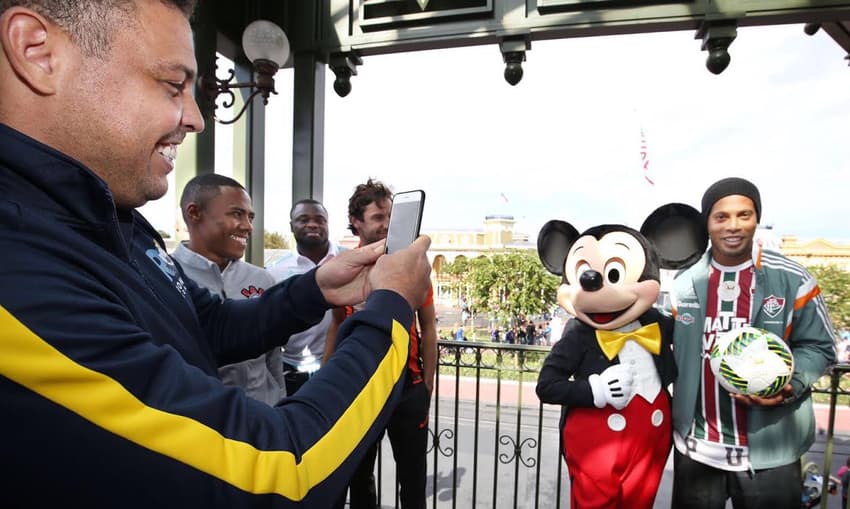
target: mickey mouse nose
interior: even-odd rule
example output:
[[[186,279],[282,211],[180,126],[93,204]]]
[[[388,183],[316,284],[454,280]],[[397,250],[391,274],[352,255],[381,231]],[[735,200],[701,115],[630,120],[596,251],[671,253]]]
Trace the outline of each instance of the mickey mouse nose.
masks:
[[[601,289],[603,285],[603,279],[601,273],[595,270],[586,270],[580,275],[579,281],[582,288],[586,291],[592,292]]]

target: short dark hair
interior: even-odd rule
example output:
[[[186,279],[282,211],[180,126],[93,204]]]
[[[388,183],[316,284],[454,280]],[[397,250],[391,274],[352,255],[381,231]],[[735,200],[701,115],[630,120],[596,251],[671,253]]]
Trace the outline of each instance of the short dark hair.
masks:
[[[190,203],[196,203],[203,209],[213,199],[221,193],[220,187],[234,187],[247,191],[244,186],[237,181],[229,177],[222,175],[213,173],[197,175],[189,181],[184,187],[180,201],[181,210],[184,221],[188,223],[187,212],[187,208]]]
[[[86,56],[103,56],[109,51],[116,28],[133,23],[137,0],[0,0],[0,16],[11,7],[20,6],[33,10],[50,20],[68,34],[72,41],[78,45]],[[163,4],[180,10],[189,19],[194,11],[196,0],[160,0]]]
[[[314,199],[308,198],[304,198],[306,199],[301,199],[295,202],[292,206],[289,213],[290,219],[292,219],[292,215],[296,207],[303,204],[312,205],[316,205],[322,207],[327,212],[326,207],[319,201]]]
[[[369,204],[383,200],[393,200],[393,193],[388,187],[379,181],[369,178],[365,184],[358,184],[349,200],[348,211],[349,217],[354,217],[362,221],[364,218],[364,213]],[[359,235],[355,226],[350,222],[347,228],[355,235]]]

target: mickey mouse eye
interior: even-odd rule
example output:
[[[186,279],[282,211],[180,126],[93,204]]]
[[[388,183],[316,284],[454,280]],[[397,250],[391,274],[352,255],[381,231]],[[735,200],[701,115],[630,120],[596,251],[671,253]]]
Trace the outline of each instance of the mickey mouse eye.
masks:
[[[606,282],[613,285],[619,283],[624,277],[626,273],[624,264],[619,260],[611,260],[605,265],[604,272]]]
[[[582,274],[586,271],[591,270],[591,266],[586,262],[581,262],[576,266],[575,275],[575,281],[579,281]]]

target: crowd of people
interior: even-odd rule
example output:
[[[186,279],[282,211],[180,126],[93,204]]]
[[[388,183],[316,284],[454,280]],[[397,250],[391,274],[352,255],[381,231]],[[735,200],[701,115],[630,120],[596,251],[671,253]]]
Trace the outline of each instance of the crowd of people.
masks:
[[[524,345],[551,346],[558,338],[552,338],[553,329],[549,321],[543,321],[536,323],[532,320],[519,318],[515,325],[505,326],[495,326],[486,331],[489,341],[497,343]],[[457,324],[447,331],[441,331],[440,339],[453,339],[459,341],[469,341],[465,326]]]
[[[296,250],[268,270],[242,261],[255,214],[249,192],[235,180],[211,174],[198,175],[182,189],[181,209],[190,237],[169,254],[160,235],[136,209],[165,195],[179,144],[205,127],[193,95],[197,71],[190,19],[195,4],[190,0],[70,1],[65,0],[0,1],[0,251],[6,253],[0,271],[0,395],[7,413],[0,423],[8,469],[0,482],[5,507],[55,507],[72,503],[87,507],[312,507],[375,507],[374,448],[385,432],[393,448],[403,509],[424,507],[428,413],[436,371],[436,320],[425,236],[393,255],[384,254],[392,193],[376,180],[357,187],[349,202],[350,229],[361,239],[358,248],[343,251],[329,241],[325,205],[309,198],[295,203],[289,215]],[[701,205],[712,246],[698,263],[677,277],[675,347],[679,375],[673,386],[674,508],[722,508],[730,497],[735,508],[789,507],[800,499],[800,457],[815,439],[810,387],[835,359],[834,337],[817,283],[805,269],[776,253],[754,249],[752,238],[762,210],[758,188],[743,179],[726,179],[707,189]],[[796,366],[792,381],[773,397],[730,395],[706,377],[706,339],[742,320],[780,332],[793,350]],[[549,322],[526,320],[504,331],[493,329],[493,341],[549,345]],[[467,337],[459,325],[451,336]]]

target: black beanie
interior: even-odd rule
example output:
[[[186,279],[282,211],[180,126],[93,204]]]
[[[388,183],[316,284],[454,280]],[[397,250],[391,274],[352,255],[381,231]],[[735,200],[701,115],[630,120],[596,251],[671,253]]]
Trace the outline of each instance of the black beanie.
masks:
[[[729,177],[721,180],[715,183],[708,188],[702,198],[702,215],[706,222],[707,222],[711,210],[714,204],[721,199],[727,196],[734,195],[742,195],[748,197],[753,201],[757,218],[757,222],[760,221],[761,209],[760,193],[757,187],[752,183],[744,179],[735,177]]]

